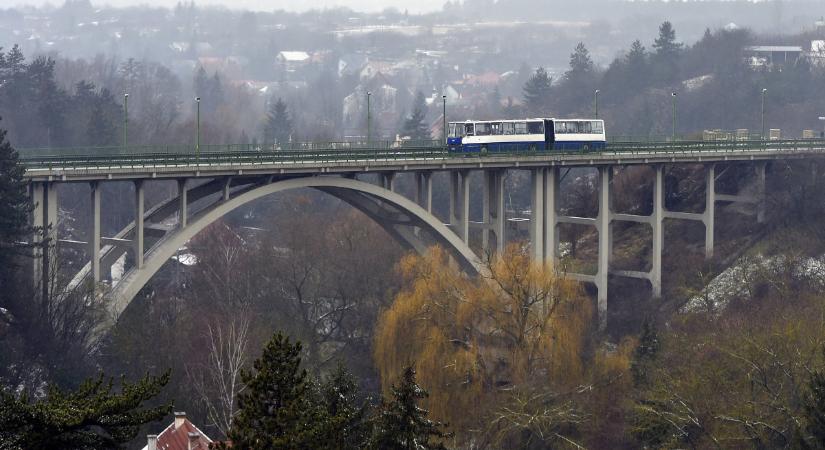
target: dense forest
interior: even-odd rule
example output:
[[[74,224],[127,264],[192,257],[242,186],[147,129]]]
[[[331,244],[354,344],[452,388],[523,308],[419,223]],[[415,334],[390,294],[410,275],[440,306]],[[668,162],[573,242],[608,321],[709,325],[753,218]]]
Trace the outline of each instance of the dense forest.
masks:
[[[587,265],[593,255],[594,233],[568,227],[561,230],[567,250],[562,266],[537,266],[518,238],[502,254],[485,261],[488,277],[471,277],[459,271],[440,247],[422,255],[409,255],[365,215],[321,193],[301,191],[263,199],[210,226],[184,248],[195,265],[169,261],[105,337],[94,332],[104,321],[105,304],[86,287],[46,297],[29,288],[32,265],[29,228],[27,188],[15,149],[117,146],[125,139],[134,144],[192,143],[196,126],[188,90],[200,99],[203,142],[217,144],[342,138],[340,102],[356,80],[322,76],[300,92],[274,93],[263,102],[219,73],[196,67],[188,81],[152,61],[72,60],[38,55],[26,58],[16,46],[0,52],[0,117],[0,178],[0,448],[142,448],[146,434],[162,428],[172,409],[186,411],[213,439],[231,439],[235,448],[524,449],[576,448],[825,448],[825,233],[825,182],[810,174],[820,163],[793,161],[770,166],[767,222],[755,225],[748,212],[720,206],[719,255],[709,262],[698,256],[696,230],[685,224],[667,224],[665,298],[651,300],[643,287],[616,283],[607,330],[598,329],[591,291],[564,277],[564,268]],[[709,30],[693,45],[680,42],[671,23],[664,22],[652,44],[636,41],[605,68],[594,63],[585,42],[572,49],[568,70],[558,78],[544,68],[526,65],[519,71],[516,95],[506,86],[489,90],[486,101],[449,110],[460,117],[589,116],[599,112],[612,136],[670,136],[676,108],[676,135],[700,139],[703,129],[760,129],[762,100],[766,100],[766,125],[792,138],[822,125],[817,119],[825,109],[825,69],[805,58],[786,66],[753,68],[744,57],[745,48],[765,38],[743,29]],[[390,135],[426,138],[440,105],[425,102],[429,86],[409,86],[409,104]],[[642,214],[651,208],[649,169],[622,170],[615,180],[617,210]],[[678,210],[702,210],[701,167],[669,169],[667,206]],[[86,186],[71,186],[60,191],[60,233],[82,239]],[[564,182],[563,208],[572,215],[587,216],[595,204],[594,178],[584,170]],[[636,228],[616,228],[618,262],[637,264],[650,249]],[[131,185],[114,185],[105,197],[113,205],[104,230],[116,230],[130,220]],[[524,173],[508,176],[508,208],[529,209]],[[719,189],[749,189],[747,170],[732,166],[720,171]],[[53,283],[63,286],[83,255],[64,251]],[[165,199],[173,188],[159,183],[146,195]],[[711,289],[728,270],[735,270],[730,287]],[[436,211],[445,208],[446,194],[435,193]]]

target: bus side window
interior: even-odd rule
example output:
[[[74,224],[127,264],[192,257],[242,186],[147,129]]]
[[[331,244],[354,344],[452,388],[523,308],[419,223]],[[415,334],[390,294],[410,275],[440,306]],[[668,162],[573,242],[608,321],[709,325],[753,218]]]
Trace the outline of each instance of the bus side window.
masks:
[[[601,134],[604,132],[603,125],[601,121],[593,121],[592,124],[592,129],[594,134]]]
[[[464,129],[465,127],[465,131],[464,136],[474,136],[474,125],[472,124],[465,124]]]
[[[501,135],[503,134],[502,129],[502,124],[500,123],[490,123],[490,134],[493,135]]]
[[[558,134],[563,134],[567,133],[567,123],[565,122],[561,122],[557,121],[556,123],[555,121],[555,133]]]
[[[580,132],[583,133],[588,134],[592,134],[591,122],[589,121],[584,121],[579,123],[580,127]]]
[[[504,122],[506,123],[502,123],[502,134],[505,135],[511,135],[515,134],[515,130],[514,123],[510,122]]]
[[[528,134],[527,131],[527,123],[525,122],[516,122],[514,125],[516,134],[521,135]]]
[[[457,137],[456,132],[456,124],[452,123],[450,123],[449,126],[449,137]]]
[[[543,126],[543,122],[528,122],[527,124],[527,128],[528,134],[544,134]]]

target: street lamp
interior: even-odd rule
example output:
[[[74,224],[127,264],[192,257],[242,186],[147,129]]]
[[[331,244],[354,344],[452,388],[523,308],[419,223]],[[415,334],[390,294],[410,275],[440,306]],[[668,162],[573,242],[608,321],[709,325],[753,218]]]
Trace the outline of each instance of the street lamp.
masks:
[[[675,141],[676,139],[676,110],[677,112],[676,105],[676,94],[677,93],[673,92],[671,93],[672,99],[672,140]]]
[[[446,147],[447,143],[447,127],[446,106],[447,95],[442,95],[443,107],[443,143]]]
[[[597,89],[594,92],[594,114],[595,118],[598,118],[599,114],[598,101],[598,96],[601,90]]]
[[[124,97],[124,106],[123,129],[123,144],[124,150],[128,145],[128,100],[129,94],[125,92]]]
[[[200,148],[200,104],[201,98],[196,96],[196,156],[199,160]]]
[[[368,147],[371,140],[371,115],[370,106],[371,96],[371,92],[367,92],[367,143]]]
[[[764,140],[765,138],[765,99],[767,91],[767,89],[763,88],[761,92],[762,92],[761,101],[761,139]]]

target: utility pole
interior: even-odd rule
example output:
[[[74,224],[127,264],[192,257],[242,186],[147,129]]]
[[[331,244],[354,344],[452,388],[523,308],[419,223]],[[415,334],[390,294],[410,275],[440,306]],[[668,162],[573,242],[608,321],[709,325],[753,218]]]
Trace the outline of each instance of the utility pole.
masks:
[[[764,140],[765,138],[765,102],[767,90],[766,88],[763,88],[761,92],[762,92],[761,103],[761,139]]]
[[[600,92],[599,88],[594,91],[594,117],[597,118],[599,117],[598,98]]]
[[[676,139],[676,116],[677,109],[676,104],[676,94],[677,93],[673,92],[671,93],[672,97],[672,140],[675,141]]]
[[[368,147],[371,140],[371,113],[370,108],[371,96],[371,92],[367,92],[367,145]]]
[[[447,96],[442,94],[443,106],[443,145],[447,146],[447,125],[446,106],[446,102]]]
[[[199,161],[200,151],[200,104],[201,98],[196,96],[196,157]]]
[[[123,144],[124,152],[128,145],[128,100],[129,94],[125,92],[124,97],[124,106],[123,129]]]

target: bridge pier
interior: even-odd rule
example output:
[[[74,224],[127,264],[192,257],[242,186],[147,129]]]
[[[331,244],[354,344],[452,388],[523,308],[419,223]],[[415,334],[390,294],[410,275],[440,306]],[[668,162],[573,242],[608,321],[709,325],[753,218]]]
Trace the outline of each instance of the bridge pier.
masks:
[[[29,194],[34,204],[31,215],[31,222],[35,230],[32,236],[33,250],[32,282],[35,291],[40,290],[43,298],[49,298],[53,275],[56,270],[57,250],[57,234],[58,206],[56,184],[52,182],[35,182],[30,185]]]
[[[715,207],[716,200],[715,183],[716,179],[715,170],[715,164],[708,164],[705,169],[706,179],[706,200],[705,211],[701,218],[705,226],[705,257],[708,261],[713,258],[714,248]]]
[[[468,243],[469,227],[469,177],[468,171],[450,171],[450,225],[453,230],[464,243]]]
[[[100,282],[101,278],[101,268],[99,255],[101,246],[101,185],[97,180],[90,182],[90,195],[91,199],[90,220],[91,226],[89,238],[89,245],[88,249],[91,262],[91,269],[92,281],[96,284]]]
[[[145,198],[144,189],[144,184],[143,180],[135,180],[134,184],[135,188],[135,209],[133,246],[133,250],[135,262],[135,266],[139,269],[143,267],[144,257],[144,221],[145,209],[144,202]]]
[[[490,234],[494,235],[496,240],[496,253],[502,254],[506,245],[505,230],[504,185],[504,171],[500,170],[484,170],[483,216],[484,226],[482,233],[482,250],[486,253],[490,253],[492,249],[490,247]]]
[[[610,230],[611,222],[611,196],[610,185],[612,181],[613,173],[612,166],[600,166],[599,171],[599,189],[598,200],[599,208],[596,220],[596,226],[598,234],[598,266],[595,278],[595,283],[597,290],[597,304],[599,327],[602,331],[606,327],[608,290],[609,264],[612,243]]]
[[[544,180],[544,198],[545,204],[543,209],[545,214],[544,223],[545,232],[544,241],[544,254],[545,262],[556,268],[558,263],[558,244],[559,240],[558,225],[558,213],[560,189],[559,168],[555,166],[545,169]]]
[[[432,213],[432,172],[427,171],[423,172],[415,172],[415,202],[429,213]]]
[[[178,199],[179,207],[178,205],[179,228],[184,228],[187,226],[188,206],[188,200],[187,179],[177,179],[178,191]]]
[[[530,189],[531,199],[531,209],[530,226],[529,230],[531,242],[531,251],[533,259],[538,262],[544,262],[544,202],[544,180],[545,168],[536,168],[531,170],[531,185]]]
[[[657,165],[654,167],[655,175],[653,201],[653,208],[651,220],[652,232],[652,262],[649,277],[651,284],[653,298],[660,298],[662,293],[662,259],[664,244],[664,226],[663,222],[664,218],[664,169],[662,165]]]
[[[764,223],[766,214],[766,162],[757,162],[755,168],[757,181],[757,209],[756,213],[757,217],[757,223]]]

